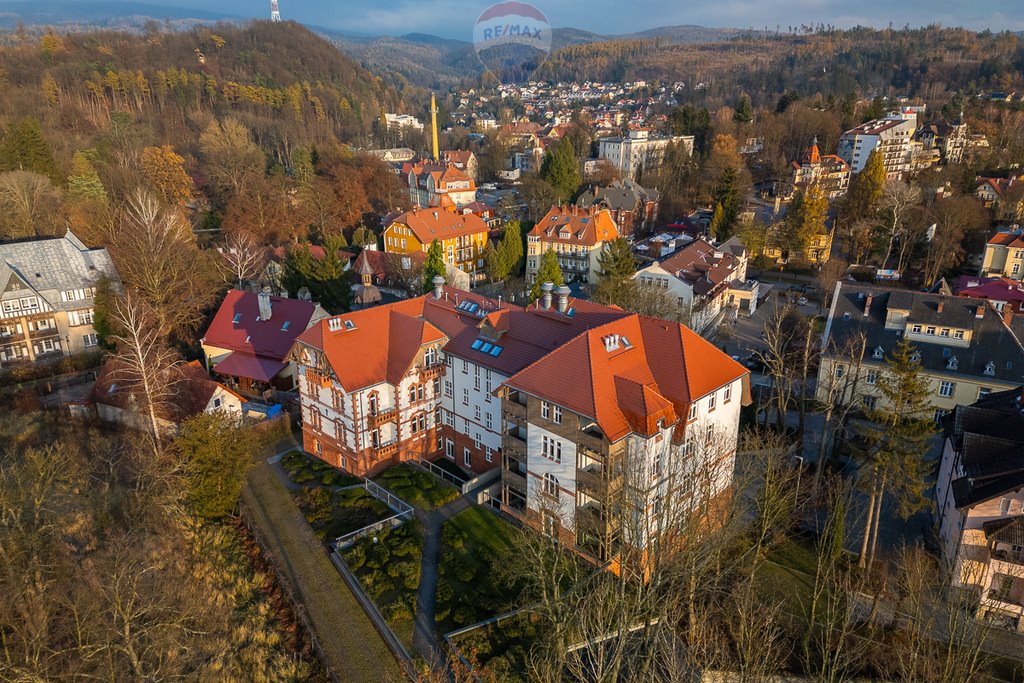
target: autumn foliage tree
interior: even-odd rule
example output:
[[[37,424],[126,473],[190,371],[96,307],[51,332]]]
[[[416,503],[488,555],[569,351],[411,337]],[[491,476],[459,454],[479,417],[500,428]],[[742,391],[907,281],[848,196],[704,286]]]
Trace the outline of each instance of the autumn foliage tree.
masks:
[[[184,204],[193,198],[193,181],[186,171],[184,158],[176,153],[172,145],[167,144],[159,147],[147,147],[142,150],[140,161],[142,177],[146,185],[166,202],[172,204]]]

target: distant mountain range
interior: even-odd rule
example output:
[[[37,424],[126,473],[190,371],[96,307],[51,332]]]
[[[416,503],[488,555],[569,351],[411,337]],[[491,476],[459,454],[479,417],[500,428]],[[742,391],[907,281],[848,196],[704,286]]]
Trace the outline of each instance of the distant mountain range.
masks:
[[[210,11],[135,2],[62,2],[58,0],[21,1],[0,3],[0,29],[9,29],[21,24],[27,27],[42,26],[85,28],[141,28],[146,22],[170,20],[176,25],[192,23],[204,23],[237,19],[226,14]]]

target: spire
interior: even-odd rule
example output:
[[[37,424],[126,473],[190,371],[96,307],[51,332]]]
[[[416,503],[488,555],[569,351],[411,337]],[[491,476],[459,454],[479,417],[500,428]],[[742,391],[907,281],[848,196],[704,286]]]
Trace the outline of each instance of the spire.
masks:
[[[815,136],[811,147],[809,151],[808,159],[811,164],[818,164],[821,160],[820,155],[820,151],[818,145],[818,140],[817,136]]]
[[[437,122],[437,108],[434,94],[432,92],[431,97],[431,112],[432,132],[433,154],[434,161],[440,161]]]

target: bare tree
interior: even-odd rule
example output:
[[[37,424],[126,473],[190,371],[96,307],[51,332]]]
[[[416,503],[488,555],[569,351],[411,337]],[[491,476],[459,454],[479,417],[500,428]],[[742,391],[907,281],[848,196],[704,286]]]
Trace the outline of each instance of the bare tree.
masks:
[[[259,275],[266,261],[266,252],[249,232],[237,231],[228,236],[221,251],[224,261],[224,266],[233,280],[237,282],[238,289],[242,290],[244,281],[253,279]]]
[[[16,170],[0,174],[0,237],[10,239],[20,239],[39,236],[53,236],[62,233],[64,225],[60,192],[46,176],[23,170]]]
[[[906,238],[907,220],[910,209],[921,202],[921,190],[900,180],[889,180],[884,185],[881,202],[881,209],[887,213],[888,217],[886,225],[887,243],[881,264],[883,268],[887,266],[894,244],[897,239],[902,241]]]
[[[861,333],[853,336],[836,345],[834,340],[829,340],[829,348],[821,354],[828,359],[826,372],[819,372],[816,387],[816,399],[820,407],[824,422],[819,442],[813,489],[817,491],[821,480],[821,476],[832,455],[838,434],[845,436],[850,415],[860,407],[862,394],[861,373],[867,338]],[[844,368],[842,374],[836,371],[837,366]]]

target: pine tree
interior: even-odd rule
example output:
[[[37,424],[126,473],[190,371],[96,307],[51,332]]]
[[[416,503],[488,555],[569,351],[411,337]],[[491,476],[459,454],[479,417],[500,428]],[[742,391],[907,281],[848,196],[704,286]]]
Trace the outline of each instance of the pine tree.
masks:
[[[576,192],[582,181],[580,170],[571,141],[564,138],[553,150],[549,150],[545,155],[540,171],[540,177],[556,190],[558,202],[569,201]]]
[[[873,217],[877,212],[883,193],[887,176],[882,155],[876,151],[872,151],[860,172],[853,176],[843,208],[843,218],[848,223],[854,221]]]
[[[805,190],[797,193],[786,216],[785,225],[784,245],[788,250],[806,255],[811,244],[816,237],[824,232],[828,209],[828,201],[821,189],[814,184]]]
[[[182,472],[187,489],[187,497],[195,513],[202,517],[216,519],[229,515],[235,510],[256,445],[252,431],[241,429],[237,418],[222,411],[210,413],[201,413],[185,421],[174,441],[174,447],[179,457]]]
[[[601,303],[618,305],[623,308],[626,302],[632,298],[632,290],[637,285],[633,277],[636,270],[636,260],[633,256],[631,246],[625,238],[619,237],[608,244],[598,257],[599,268],[597,285],[594,298]]]
[[[524,252],[523,238],[520,221],[513,220],[505,223],[502,239],[498,251],[505,271],[506,277],[519,275],[522,271]]]
[[[88,157],[82,152],[76,152],[72,161],[72,173],[67,180],[68,195],[73,198],[87,200],[106,201],[107,194],[99,175]]]
[[[743,93],[734,113],[733,120],[738,123],[744,124],[749,123],[753,120],[753,110],[750,97],[745,93]]]
[[[869,422],[863,429],[858,453],[863,461],[862,472],[868,476],[869,511],[860,557],[861,566],[868,566],[873,560],[883,502],[887,495],[893,498],[898,512],[904,519],[926,507],[926,479],[929,469],[924,457],[928,449],[928,441],[936,429],[930,415],[931,410],[929,381],[921,372],[919,357],[912,344],[904,336],[894,349],[876,383],[878,407],[866,411]]]
[[[557,287],[564,284],[564,277],[559,264],[557,253],[552,250],[548,250],[541,256],[535,280],[531,289],[530,297],[532,301],[539,299],[542,293],[540,288],[542,284],[550,282]]]
[[[717,221],[713,218],[714,229],[712,231],[714,238],[719,241],[723,241],[731,237],[735,230],[736,224],[742,205],[742,198],[739,191],[739,175],[736,169],[730,166],[724,169],[714,193],[716,212],[721,208]]]
[[[60,184],[62,180],[49,144],[44,137],[39,121],[30,116],[10,125],[0,147],[0,170],[10,171],[21,170],[30,171],[47,177],[55,184]]]
[[[446,277],[447,270],[444,259],[442,247],[439,241],[435,239],[431,243],[428,249],[426,260],[424,265],[423,280],[423,293],[428,293],[434,289],[433,278],[437,276],[444,278]]]

